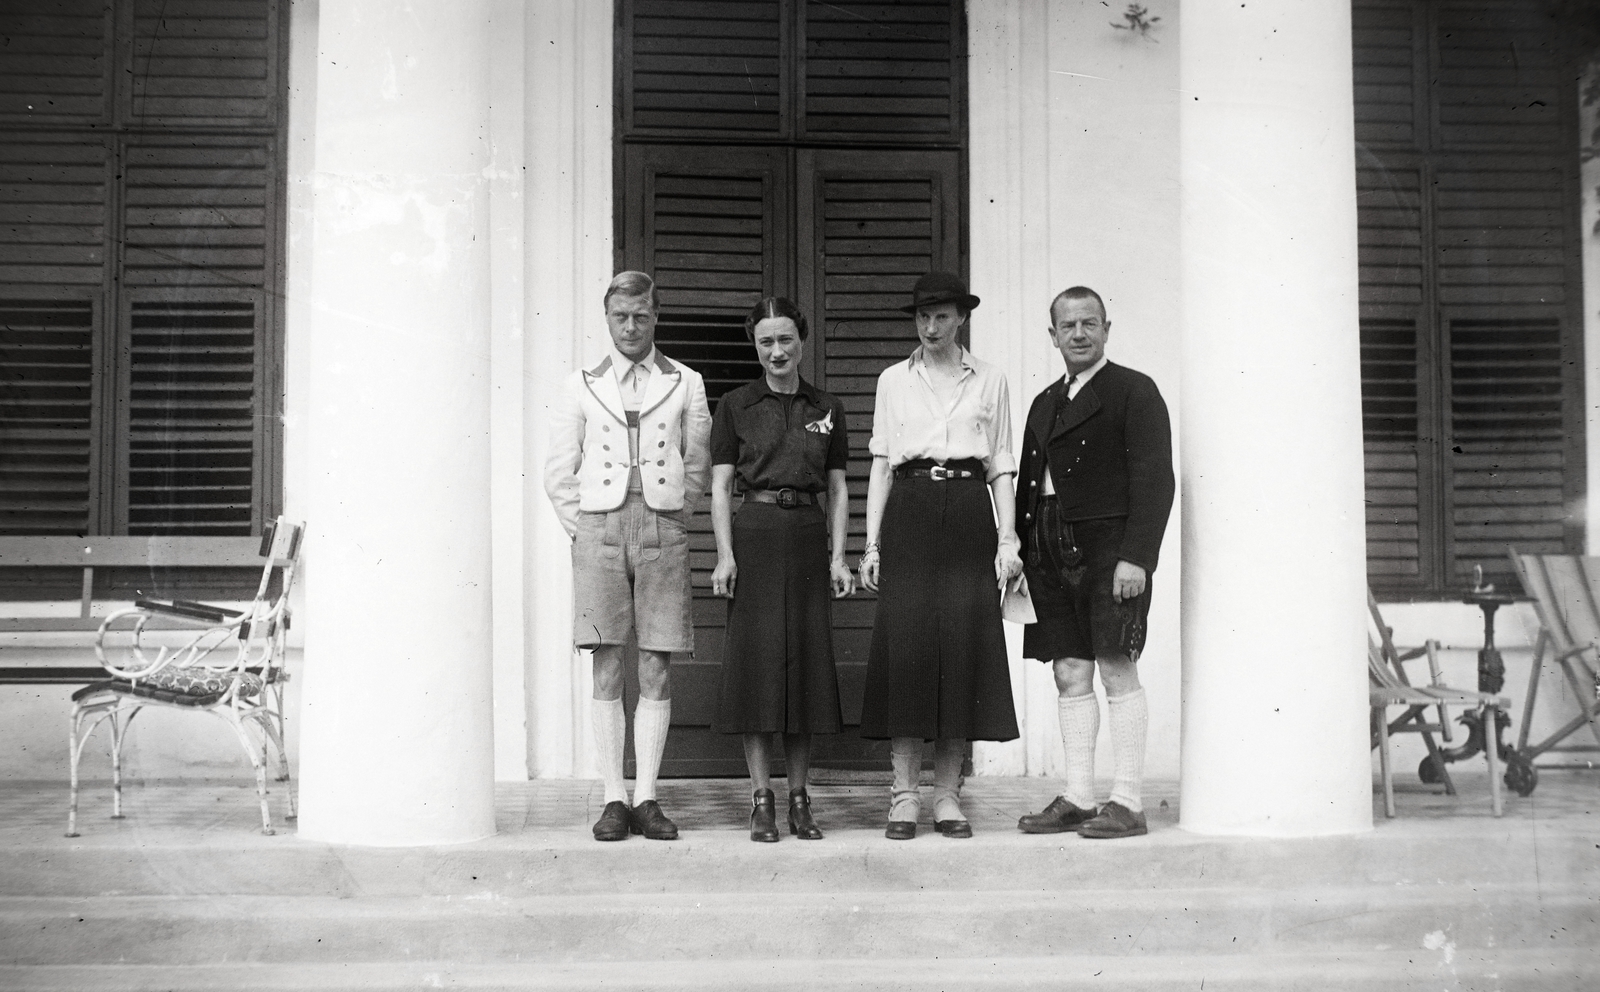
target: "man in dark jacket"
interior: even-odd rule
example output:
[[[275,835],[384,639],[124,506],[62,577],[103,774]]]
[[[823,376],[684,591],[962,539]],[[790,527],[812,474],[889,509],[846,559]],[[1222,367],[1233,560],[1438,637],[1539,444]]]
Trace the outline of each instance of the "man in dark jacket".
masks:
[[[1135,664],[1143,647],[1153,573],[1174,496],[1170,420],[1158,388],[1148,376],[1106,360],[1104,352],[1111,326],[1098,293],[1080,285],[1061,292],[1052,303],[1050,336],[1065,360],[1068,374],[1043,391],[1032,403],[1025,427],[1015,517],[1038,621],[1025,628],[1024,656],[1052,663],[1059,694],[1058,711],[1066,758],[1066,790],[1041,813],[1022,816],[1018,828],[1031,833],[1077,832],[1086,837],[1126,837],[1148,832],[1140,798],[1148,709]],[[1106,692],[1114,775],[1109,801],[1097,809],[1094,799],[1094,753],[1101,715],[1093,680],[1097,666]]]

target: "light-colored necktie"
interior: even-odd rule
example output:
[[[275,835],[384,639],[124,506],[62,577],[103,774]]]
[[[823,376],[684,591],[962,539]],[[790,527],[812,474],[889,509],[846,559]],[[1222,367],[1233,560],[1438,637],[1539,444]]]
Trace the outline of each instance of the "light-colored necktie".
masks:
[[[646,371],[641,363],[632,364],[624,377],[625,394],[630,404],[637,406],[641,398]]]

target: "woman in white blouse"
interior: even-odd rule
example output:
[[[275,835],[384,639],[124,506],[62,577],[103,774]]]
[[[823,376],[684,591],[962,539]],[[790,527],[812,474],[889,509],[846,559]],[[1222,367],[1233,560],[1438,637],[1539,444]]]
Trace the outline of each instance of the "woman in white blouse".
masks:
[[[918,280],[907,312],[915,315],[920,345],[909,358],[882,372],[877,387],[866,523],[867,545],[859,566],[864,586],[880,593],[863,696],[861,735],[891,741],[894,782],[886,836],[897,840],[914,838],[920,811],[918,777],[924,740],[935,740],[934,823],[940,834],[970,838],[971,829],[959,806],[960,773],[968,739],[1008,741],[1018,737],[1001,616],[1000,587],[1019,582],[1022,569],[1015,530],[1009,390],[1003,374],[960,347],[958,333],[979,301],[956,275],[935,272]]]

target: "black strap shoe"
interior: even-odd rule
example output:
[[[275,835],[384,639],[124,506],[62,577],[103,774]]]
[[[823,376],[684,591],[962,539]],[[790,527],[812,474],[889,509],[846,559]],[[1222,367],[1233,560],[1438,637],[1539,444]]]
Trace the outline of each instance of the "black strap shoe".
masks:
[[[631,819],[628,804],[620,801],[607,802],[600,817],[592,828],[595,839],[601,841],[624,841],[629,836]]]
[[[810,800],[807,791],[803,788],[789,793],[788,827],[790,834],[806,840],[818,840],[824,836],[813,820],[810,810]]]
[[[946,837],[962,839],[973,837],[970,821],[964,820],[943,820],[935,822],[935,827],[938,832]]]
[[[652,799],[640,803],[631,810],[632,832],[654,840],[674,840],[678,838],[678,827],[662,811],[657,801]]]
[[[750,820],[750,840],[757,842],[767,842],[774,843],[779,841],[779,834],[776,824],[774,792],[769,788],[754,791],[752,801],[753,805]]]
[[[1075,831],[1079,825],[1095,817],[1096,812],[1093,808],[1087,809],[1079,807],[1062,796],[1057,796],[1042,812],[1035,814],[1027,814],[1018,819],[1018,828],[1024,832],[1034,834],[1056,833]]]
[[[885,836],[892,840],[909,840],[915,837],[918,824],[914,821],[898,821],[890,820],[887,825]]]

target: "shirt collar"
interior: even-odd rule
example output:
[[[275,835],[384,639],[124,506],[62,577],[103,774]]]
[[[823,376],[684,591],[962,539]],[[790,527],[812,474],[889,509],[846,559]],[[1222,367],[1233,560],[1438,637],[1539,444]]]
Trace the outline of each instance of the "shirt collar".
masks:
[[[1091,379],[1103,368],[1108,364],[1108,358],[1103,354],[1097,362],[1082,373],[1078,374],[1077,379],[1080,386],[1087,383]],[[1065,375],[1061,381],[1065,384],[1071,377],[1070,372]]]
[[[920,345],[912,352],[908,359],[908,366],[914,369],[919,365],[925,365],[925,346]],[[970,352],[963,347],[958,346],[960,363],[965,371],[976,372]]]
[[[649,353],[637,362],[625,356],[613,345],[610,351],[612,362],[612,370],[619,384],[622,379],[634,365],[643,365],[648,372],[654,372],[659,362],[659,353],[653,344]]]
[[[764,374],[752,382],[753,387],[745,401],[745,406],[749,407],[769,396],[776,397],[780,395],[772,390]],[[803,396],[816,407],[820,405],[815,387],[801,376],[797,395]]]

